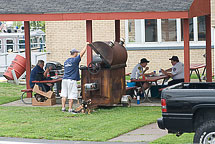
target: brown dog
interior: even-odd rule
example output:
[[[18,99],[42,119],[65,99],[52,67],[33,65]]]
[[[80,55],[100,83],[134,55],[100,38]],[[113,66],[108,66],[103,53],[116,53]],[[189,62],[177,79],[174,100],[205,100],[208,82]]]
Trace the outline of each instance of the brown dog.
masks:
[[[89,106],[91,105],[91,99],[90,99],[86,101],[83,101],[81,105],[75,109],[75,112],[79,113],[83,113],[90,114],[91,112],[91,110]]]

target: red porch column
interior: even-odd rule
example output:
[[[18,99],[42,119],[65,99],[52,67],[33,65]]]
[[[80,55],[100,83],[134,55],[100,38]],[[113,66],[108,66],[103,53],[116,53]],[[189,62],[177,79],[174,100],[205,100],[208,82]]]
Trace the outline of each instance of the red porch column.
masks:
[[[205,81],[209,82],[212,82],[212,66],[211,51],[211,15],[207,15],[206,17],[205,15],[206,30],[206,74],[207,80]]]
[[[115,20],[115,40],[116,42],[120,42],[120,20]]]
[[[30,86],[29,79],[30,81],[31,66],[31,56],[30,41],[30,28],[29,21],[25,21],[24,23],[25,39],[25,49],[26,65],[26,85],[27,89],[28,89],[32,88]],[[32,93],[27,93],[27,97],[29,98],[32,97]]]
[[[186,82],[190,82],[190,56],[189,41],[189,19],[184,19],[184,23],[183,27],[185,28],[183,28],[184,32],[183,30],[184,38],[184,81]]]
[[[87,42],[92,43],[92,20],[86,20],[86,35],[87,37],[86,38]],[[92,60],[92,50],[90,46],[87,46],[87,65],[89,65],[89,64]]]

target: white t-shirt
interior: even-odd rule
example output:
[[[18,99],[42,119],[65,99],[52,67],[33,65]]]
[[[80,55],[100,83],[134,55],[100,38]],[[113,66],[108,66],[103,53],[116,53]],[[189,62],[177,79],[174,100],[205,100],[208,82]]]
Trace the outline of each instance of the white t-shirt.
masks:
[[[172,68],[171,75],[172,73],[173,77],[172,76],[173,80],[180,79],[184,79],[184,64],[180,62],[177,62]]]
[[[139,64],[137,64],[133,69],[131,74],[130,77],[132,79],[136,79],[136,77],[139,78],[139,76],[143,74],[144,68]]]

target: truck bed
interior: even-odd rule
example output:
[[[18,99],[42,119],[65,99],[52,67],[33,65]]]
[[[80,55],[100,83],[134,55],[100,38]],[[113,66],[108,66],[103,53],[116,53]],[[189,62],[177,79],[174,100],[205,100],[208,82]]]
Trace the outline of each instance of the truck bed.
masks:
[[[193,132],[194,130],[193,119],[194,121],[195,113],[201,108],[210,108],[215,107],[215,83],[182,83],[168,87],[162,91],[161,98],[165,100],[166,104],[166,112],[162,112],[162,120],[158,120],[162,124],[161,128],[165,128],[172,132]]]

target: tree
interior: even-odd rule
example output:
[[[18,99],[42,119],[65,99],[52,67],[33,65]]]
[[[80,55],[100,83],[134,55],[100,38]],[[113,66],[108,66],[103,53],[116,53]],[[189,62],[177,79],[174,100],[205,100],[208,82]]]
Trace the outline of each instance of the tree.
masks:
[[[37,30],[35,29],[40,29],[45,32],[45,21],[31,21],[30,24],[31,29]],[[24,25],[22,21],[14,21],[13,24],[13,26],[18,28],[18,29],[23,25]]]
[[[31,29],[40,29],[45,32],[45,21],[31,21],[30,23]]]

